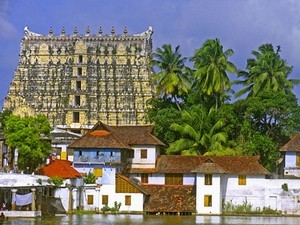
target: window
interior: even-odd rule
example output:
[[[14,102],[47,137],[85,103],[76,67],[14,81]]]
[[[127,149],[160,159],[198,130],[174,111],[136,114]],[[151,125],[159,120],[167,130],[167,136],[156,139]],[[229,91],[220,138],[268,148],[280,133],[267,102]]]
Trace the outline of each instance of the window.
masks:
[[[212,195],[204,195],[204,207],[211,207],[212,205]]]
[[[79,115],[79,112],[73,112],[73,123],[79,123],[79,117],[80,119]]]
[[[246,175],[239,175],[238,178],[238,185],[246,185]]]
[[[128,150],[127,153],[127,157],[130,158],[134,158],[134,150]]]
[[[183,174],[165,174],[165,184],[168,185],[182,185],[183,183]]]
[[[131,205],[131,196],[126,195],[125,198],[125,205]]]
[[[101,177],[102,177],[103,173],[103,172],[102,168],[94,168],[94,174],[96,178]]]
[[[82,63],[83,61],[83,57],[84,56],[80,55],[78,57],[78,63]]]
[[[299,167],[300,165],[300,153],[298,152],[296,152],[296,166]]]
[[[148,183],[148,174],[141,174],[141,182],[144,183]]]
[[[76,90],[81,90],[81,81],[76,81]]]
[[[80,96],[74,96],[74,105],[76,106],[80,106]]]
[[[103,205],[107,205],[108,203],[108,195],[102,195],[102,203]]]
[[[141,158],[145,158],[143,159],[147,158],[147,149],[141,149]]]
[[[205,185],[212,185],[212,174],[205,174]]]
[[[80,77],[82,74],[82,68],[80,66],[77,70],[77,73]]]
[[[83,155],[81,150],[80,152],[79,150],[79,156],[82,156]]]
[[[87,195],[87,201],[88,205],[93,205],[94,196],[92,195]]]

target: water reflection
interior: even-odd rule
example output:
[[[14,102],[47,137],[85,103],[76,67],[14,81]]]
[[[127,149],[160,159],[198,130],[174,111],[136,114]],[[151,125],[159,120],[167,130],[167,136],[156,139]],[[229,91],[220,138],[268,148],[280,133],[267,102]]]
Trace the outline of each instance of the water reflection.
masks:
[[[300,225],[300,217],[262,217],[226,216],[161,216],[139,215],[102,215],[96,214],[94,215],[73,215],[57,217],[50,217],[30,219],[28,218],[11,218],[3,222],[3,224],[12,225],[53,225],[51,224],[60,225],[106,225],[138,225],[142,224],[161,225],[236,225],[236,224],[240,225],[244,224],[251,225],[260,225],[264,224],[281,225]]]

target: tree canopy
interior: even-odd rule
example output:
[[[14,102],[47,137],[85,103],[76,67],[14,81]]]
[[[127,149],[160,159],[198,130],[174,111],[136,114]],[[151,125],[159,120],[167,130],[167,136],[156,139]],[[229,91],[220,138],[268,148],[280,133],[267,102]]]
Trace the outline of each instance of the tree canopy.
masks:
[[[18,168],[25,170],[28,166],[30,171],[34,171],[39,165],[43,164],[50,153],[51,148],[51,144],[49,138],[51,127],[45,115],[39,115],[35,117],[21,117],[13,115],[10,115],[5,117],[4,135],[6,139],[6,144],[13,149],[17,148],[18,152]]]
[[[271,44],[262,44],[257,51],[253,51],[254,58],[247,59],[247,70],[238,70],[234,64],[227,59],[233,54],[232,48],[224,51],[220,39],[211,39],[206,41],[190,58],[194,64],[194,68],[186,68],[185,59],[178,51],[179,46],[173,51],[170,45],[164,45],[162,49],[158,48],[156,65],[160,65],[161,71],[155,77],[154,84],[161,85],[158,89],[160,96],[166,96],[151,100],[150,104],[152,108],[148,111],[149,120],[155,124],[154,132],[157,137],[164,141],[167,145],[166,154],[243,155],[259,155],[261,163],[271,171],[275,171],[280,147],[287,142],[289,137],[300,130],[300,110],[296,97],[292,92],[293,87],[300,82],[295,79],[287,79],[293,68],[280,56],[280,46],[275,51]],[[232,84],[242,85],[242,89],[238,91],[236,96],[243,96],[247,93],[246,98],[229,102]],[[237,73],[238,78],[244,79],[233,82],[229,78],[228,73]],[[176,77],[184,75],[184,79],[172,79],[170,73],[176,73]],[[172,91],[166,91],[169,84],[173,87]],[[186,74],[182,71],[188,71],[192,74]],[[173,107],[177,104],[181,107]],[[185,86],[182,84],[192,84]],[[162,78],[166,79],[164,83]]]

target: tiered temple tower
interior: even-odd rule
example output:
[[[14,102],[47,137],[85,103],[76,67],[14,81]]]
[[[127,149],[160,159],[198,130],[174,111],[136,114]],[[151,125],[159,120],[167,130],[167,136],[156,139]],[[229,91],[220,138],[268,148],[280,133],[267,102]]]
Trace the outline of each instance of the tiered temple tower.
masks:
[[[60,35],[54,35],[51,27],[48,35],[37,34],[30,31],[25,27],[21,45],[19,62],[7,96],[4,103],[4,109],[8,109],[19,115],[33,115],[41,113],[46,115],[53,127],[63,128],[74,132],[78,132],[83,129],[89,129],[99,120],[110,125],[140,125],[146,123],[146,101],[153,96],[154,88],[149,84],[153,73],[151,65],[152,41],[151,36],[153,32],[151,27],[146,31],[140,34],[128,35],[126,27],[122,35],[116,35],[113,27],[110,35],[103,35],[101,26],[98,35],[91,35],[88,27],[85,35],[79,35],[76,27],[72,35],[66,35],[64,27]]]

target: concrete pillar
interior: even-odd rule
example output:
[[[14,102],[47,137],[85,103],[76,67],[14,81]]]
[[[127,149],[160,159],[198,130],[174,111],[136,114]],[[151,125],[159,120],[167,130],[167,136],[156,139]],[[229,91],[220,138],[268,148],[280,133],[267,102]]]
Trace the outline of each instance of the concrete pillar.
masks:
[[[72,187],[70,187],[68,188],[69,192],[69,196],[68,209],[68,213],[72,213],[72,208],[73,198]]]
[[[35,211],[35,199],[36,189],[34,188],[31,189],[32,193],[32,198],[31,211]]]
[[[78,209],[76,208],[80,209],[80,202],[78,203],[77,199],[78,201],[78,192],[77,188],[74,188],[73,191],[73,195],[72,193],[73,198],[73,202],[72,209],[75,209],[73,208]]]
[[[15,211],[16,209],[16,195],[17,189],[11,189],[12,195],[12,209],[10,210]]]
[[[41,208],[42,202],[42,189],[38,189],[37,196],[37,200],[38,204],[37,207],[37,211],[41,211],[42,206]]]

